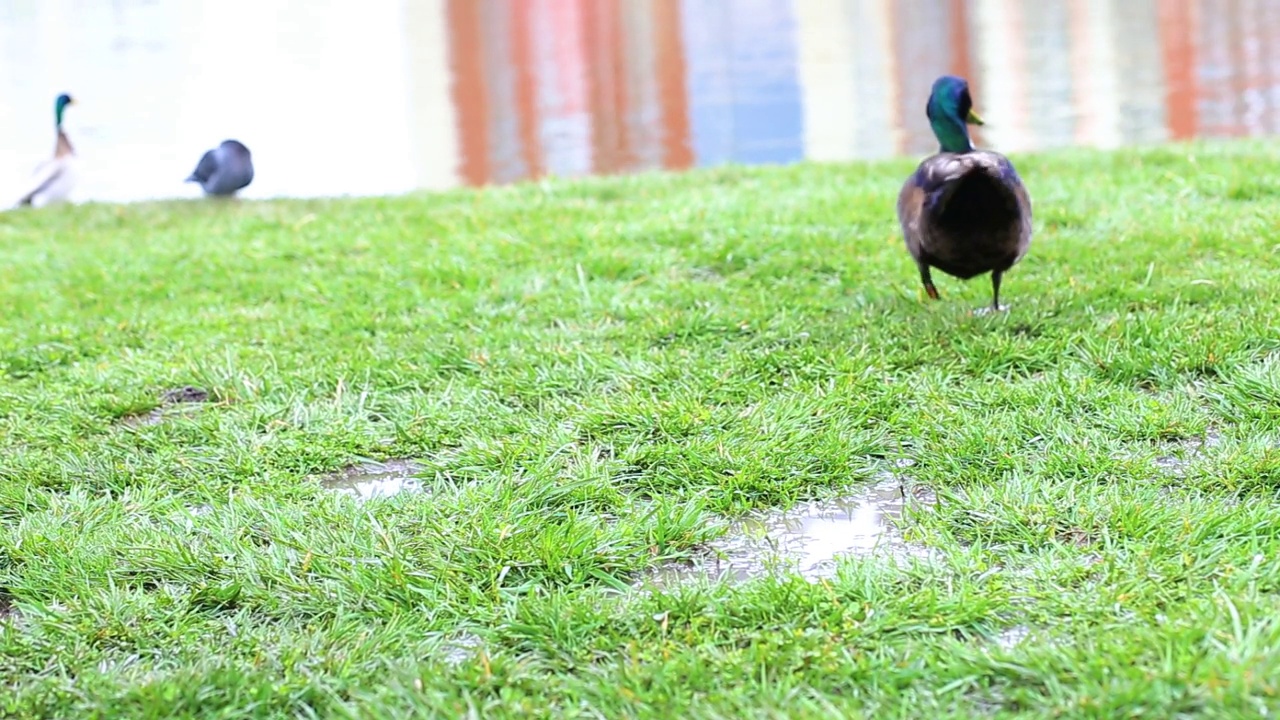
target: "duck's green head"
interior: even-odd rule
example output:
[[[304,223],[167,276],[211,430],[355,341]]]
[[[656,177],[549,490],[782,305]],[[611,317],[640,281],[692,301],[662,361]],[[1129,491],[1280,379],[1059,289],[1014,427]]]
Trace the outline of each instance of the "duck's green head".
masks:
[[[967,128],[967,124],[984,125],[983,120],[973,111],[968,82],[962,78],[949,75],[945,75],[938,78],[933,84],[927,107],[927,113],[932,129],[940,144],[943,152],[967,152],[973,148]]]
[[[55,117],[57,126],[61,127],[63,120],[63,116],[65,109],[68,105],[74,104],[73,98],[69,94],[63,93],[56,98],[55,105]]]

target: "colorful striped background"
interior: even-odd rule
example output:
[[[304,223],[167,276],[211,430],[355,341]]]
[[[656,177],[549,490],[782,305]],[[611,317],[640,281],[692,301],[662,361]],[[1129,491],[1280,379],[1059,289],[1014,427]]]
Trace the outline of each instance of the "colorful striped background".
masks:
[[[1241,136],[1276,132],[1280,124],[1280,0],[441,0],[451,80],[446,101],[453,109],[455,132],[423,132],[428,142],[444,143],[431,158],[457,168],[457,180],[471,184],[512,181],[550,174],[573,175],[738,163],[783,163],[802,159],[837,160],[923,153],[935,146],[922,114],[929,87],[937,73],[953,72],[970,78],[980,111],[989,122],[978,142],[1009,151],[1076,145],[1105,147],[1207,136]]]
[[[244,197],[385,194],[526,179],[713,165],[845,160],[923,154],[935,147],[923,115],[928,89],[938,73],[967,75],[987,125],[977,133],[978,144],[1007,152],[1077,145],[1098,147],[1280,132],[1280,0],[326,0],[39,0],[0,0],[0,206],[20,196],[32,168],[52,152],[52,99],[61,91],[76,95],[67,130],[84,165],[76,199],[125,201],[199,195],[199,188],[181,183],[203,151],[232,136],[251,147],[257,172]]]

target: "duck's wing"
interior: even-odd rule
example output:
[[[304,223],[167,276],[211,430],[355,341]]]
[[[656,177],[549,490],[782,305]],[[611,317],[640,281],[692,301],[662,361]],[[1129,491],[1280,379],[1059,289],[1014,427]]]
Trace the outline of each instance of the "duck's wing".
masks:
[[[20,206],[25,205],[31,205],[35,196],[49,189],[61,178],[66,169],[65,164],[55,159],[42,162],[36,169],[33,176],[31,189],[20,198],[17,204]]]
[[[203,154],[195,169],[185,182],[196,182],[205,183],[218,169],[218,163],[216,155],[212,149]]]
[[[913,174],[907,178],[900,191],[897,208],[908,251],[920,262],[932,226],[958,185],[957,181],[969,174],[986,166],[983,162],[974,160],[975,153],[960,154],[941,152],[923,159]]]
[[[924,207],[925,193],[919,181],[920,168],[907,178],[900,190],[897,203],[897,214],[907,248],[910,253],[917,261],[921,260],[921,238],[920,225]]]

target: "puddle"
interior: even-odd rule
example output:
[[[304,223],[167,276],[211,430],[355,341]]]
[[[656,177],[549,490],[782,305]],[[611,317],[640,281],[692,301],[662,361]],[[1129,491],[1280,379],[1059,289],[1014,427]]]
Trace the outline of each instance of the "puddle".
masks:
[[[688,277],[696,281],[715,283],[721,282],[725,280],[724,274],[713,268],[702,266],[691,267],[687,271]]]
[[[321,482],[323,487],[352,495],[362,500],[390,497],[405,492],[417,492],[423,489],[422,481],[414,476],[424,468],[418,463],[411,460],[395,459],[380,463],[368,462],[351,466],[342,471],[326,477]]]
[[[121,425],[134,428],[158,424],[176,415],[187,415],[199,410],[200,405],[209,401],[210,397],[208,391],[192,386],[184,386],[168,390],[161,394],[159,406],[147,412],[123,417],[119,421]]]
[[[186,506],[180,511],[176,511],[170,514],[168,518],[170,522],[175,524],[186,532],[192,532],[196,526],[196,519],[203,516],[210,515],[213,511],[213,506],[206,504],[200,504],[192,506]]]
[[[996,715],[1008,709],[1009,704],[1004,695],[1000,690],[993,688],[982,688],[969,696],[974,708],[979,716],[991,716]]]
[[[932,556],[930,549],[906,542],[895,523],[902,516],[905,490],[908,494],[904,501],[932,505],[936,499],[924,488],[909,489],[898,478],[889,478],[842,498],[800,504],[786,512],[774,511],[739,520],[731,526],[726,536],[714,542],[707,553],[692,564],[673,564],[662,567],[638,584],[661,587],[700,577],[741,581],[765,575],[795,572],[809,580],[834,577],[837,557],[883,555],[899,558],[928,558]]]
[[[1205,451],[1221,444],[1221,436],[1215,430],[1208,430],[1204,436],[1197,438],[1189,438],[1166,446],[1174,452],[1155,457],[1152,462],[1156,468],[1176,476],[1182,476],[1189,465],[1206,457]]]
[[[165,418],[165,414],[159,407],[149,412],[142,414],[126,416],[120,419],[120,424],[124,426],[133,428],[154,425],[161,423]]]
[[[441,653],[443,662],[451,666],[458,666],[474,658],[477,650],[483,646],[483,641],[476,635],[469,633],[463,633],[442,643],[437,650]]]
[[[1004,630],[995,637],[994,642],[999,648],[1007,650],[1015,647],[1019,645],[1029,637],[1031,633],[1030,628],[1024,625],[1018,625]]]

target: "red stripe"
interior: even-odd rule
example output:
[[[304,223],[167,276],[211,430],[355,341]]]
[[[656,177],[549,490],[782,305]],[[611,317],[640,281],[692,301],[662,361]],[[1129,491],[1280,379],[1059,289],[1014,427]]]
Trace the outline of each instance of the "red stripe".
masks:
[[[583,10],[584,38],[589,65],[589,92],[592,121],[593,171],[600,173],[608,173],[626,169],[631,155],[629,138],[623,121],[627,104],[624,69],[622,65],[622,33],[617,0],[598,0],[585,3]]]
[[[691,167],[694,161],[690,138],[690,130],[684,49],[680,8],[680,0],[653,0],[656,52],[656,69],[659,91],[662,137],[662,161],[664,168],[681,169]]]
[[[512,57],[515,73],[514,91],[522,158],[524,162],[526,177],[539,177],[544,173],[537,104],[537,66],[533,55],[532,38],[532,3],[522,0],[517,0],[512,5],[511,39]]]
[[[447,17],[449,32],[449,57],[454,80],[451,92],[458,119],[459,143],[461,154],[460,174],[466,183],[476,185],[488,183],[492,171],[489,155],[489,140],[487,134],[489,107],[482,57],[483,27],[480,15],[480,0],[447,0]]]
[[[1168,127],[1171,137],[1180,140],[1194,137],[1198,128],[1197,94],[1195,72],[1196,63],[1192,21],[1191,0],[1159,0],[1159,34],[1166,91],[1165,98]]]

